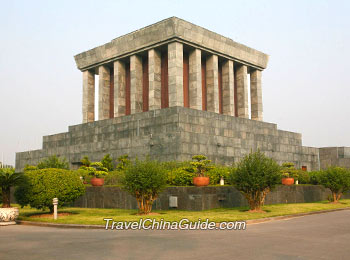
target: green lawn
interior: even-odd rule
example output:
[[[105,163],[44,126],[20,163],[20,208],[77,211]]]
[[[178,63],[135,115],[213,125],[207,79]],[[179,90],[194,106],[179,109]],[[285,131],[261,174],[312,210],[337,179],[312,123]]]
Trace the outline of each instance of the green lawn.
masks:
[[[59,212],[69,212],[74,214],[60,217],[55,222],[51,217],[43,218],[33,218],[32,216],[37,214],[48,213],[48,211],[45,212],[27,207],[20,209],[20,213],[19,220],[24,220],[40,222],[46,222],[72,224],[105,224],[104,218],[111,218],[115,221],[136,221],[142,218],[154,218],[158,220],[163,219],[166,221],[178,221],[183,218],[187,218],[191,221],[195,221],[199,219],[203,220],[207,218],[211,221],[219,222],[224,221],[246,220],[294,214],[331,209],[350,208],[350,199],[344,199],[338,204],[331,204],[325,201],[323,202],[311,203],[289,204],[283,204],[267,205],[262,208],[267,213],[253,213],[247,212],[248,208],[246,207],[234,208],[224,208],[201,211],[166,210],[158,211],[152,211],[160,214],[158,215],[142,216],[136,215],[137,210],[113,209],[102,209],[74,208],[70,207],[59,209]]]

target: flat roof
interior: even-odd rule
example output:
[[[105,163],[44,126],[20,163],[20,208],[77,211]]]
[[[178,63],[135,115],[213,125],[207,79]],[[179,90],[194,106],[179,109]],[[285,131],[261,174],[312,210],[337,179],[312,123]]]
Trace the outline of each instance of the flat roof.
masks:
[[[78,68],[82,71],[96,67],[102,64],[108,63],[121,58],[132,55],[135,53],[143,51],[163,45],[169,42],[178,41],[191,46],[198,48],[207,52],[216,54],[236,61],[261,70],[266,68],[268,61],[268,55],[239,43],[236,42],[231,39],[176,17],[171,17],[114,39],[105,44],[81,53],[74,56]]]

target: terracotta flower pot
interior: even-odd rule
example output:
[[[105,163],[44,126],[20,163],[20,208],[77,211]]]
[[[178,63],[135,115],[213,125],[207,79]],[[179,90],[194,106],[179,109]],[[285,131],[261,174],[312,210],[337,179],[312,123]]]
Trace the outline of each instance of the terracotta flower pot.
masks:
[[[7,225],[16,224],[16,220],[19,215],[19,209],[15,207],[10,207],[12,208],[0,208],[0,226],[3,225]]]
[[[90,182],[91,182],[91,185],[94,186],[103,186],[104,184],[104,178],[99,178],[93,177]]]
[[[294,178],[282,178],[282,184],[285,185],[293,185],[294,183]]]
[[[203,186],[208,186],[209,184],[209,177],[194,177],[193,180],[194,185],[198,187]]]

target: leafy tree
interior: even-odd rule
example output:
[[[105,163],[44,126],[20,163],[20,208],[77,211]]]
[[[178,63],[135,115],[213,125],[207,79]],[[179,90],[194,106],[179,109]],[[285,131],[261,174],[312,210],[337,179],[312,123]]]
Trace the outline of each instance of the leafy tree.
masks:
[[[74,172],[69,170],[49,168],[49,169],[30,170],[24,173],[25,181],[20,184],[15,191],[16,200],[22,207],[29,204],[32,207],[39,209],[43,209],[49,208],[51,213],[53,211],[53,206],[52,202],[53,198],[58,198],[59,202],[59,206],[72,202],[85,193],[85,188],[78,175]]]
[[[233,168],[230,176],[230,180],[237,189],[244,195],[248,202],[251,212],[262,212],[261,208],[264,202],[267,193],[271,191],[275,187],[277,182],[280,178],[280,167],[273,159],[266,157],[263,153],[258,150],[257,152],[248,154],[237,164],[237,168]]]
[[[108,171],[113,171],[114,169],[113,161],[111,157],[110,158],[110,154],[106,154],[101,161],[101,162],[103,166],[103,167],[107,168]]]
[[[2,203],[3,203],[2,207],[5,208],[9,208],[11,207],[10,198],[10,189],[11,187],[19,185],[23,180],[23,174],[21,173],[16,173],[14,168],[10,167],[12,168],[0,168],[0,186],[2,193]]]
[[[54,155],[42,160],[37,166],[38,169],[40,169],[55,168],[60,169],[69,169],[69,165],[65,158],[60,158],[55,155]]]
[[[154,200],[156,200],[159,194],[166,186],[167,177],[167,173],[165,169],[157,161],[153,161],[146,159],[148,160],[142,161],[137,160],[131,164],[125,169],[124,174],[121,180],[122,187],[128,192],[135,197],[137,201],[140,214],[150,214]]]
[[[344,192],[350,191],[350,173],[347,169],[339,167],[330,167],[325,170],[321,172],[319,176],[319,183],[325,187],[330,189],[332,193],[332,197],[331,202],[332,202],[337,204],[341,197]]]

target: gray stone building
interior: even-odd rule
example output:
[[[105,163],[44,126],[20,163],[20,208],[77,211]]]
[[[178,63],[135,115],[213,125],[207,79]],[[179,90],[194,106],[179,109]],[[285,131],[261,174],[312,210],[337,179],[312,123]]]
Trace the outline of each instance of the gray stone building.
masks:
[[[288,161],[294,162],[296,166],[315,170],[330,164],[338,164],[341,160],[341,165],[350,166],[350,153],[346,147],[336,153],[328,150],[302,146],[301,134],[279,130],[275,124],[263,122],[262,81],[262,74],[268,63],[267,55],[230,39],[178,18],[172,17],[117,38],[108,43],[74,56],[77,66],[82,72],[83,91],[82,124],[69,127],[68,132],[43,137],[43,149],[16,153],[16,170],[22,170],[26,164],[36,164],[43,158],[53,155],[66,157],[72,166],[77,165],[82,157],[86,155],[93,160],[99,160],[108,152],[115,158],[125,154],[140,158],[150,155],[153,159],[166,160],[187,160],[196,154],[204,154],[217,163],[230,164],[239,160],[247,153],[259,149],[280,163]],[[95,90],[98,86],[98,104],[95,104]],[[98,119],[95,113],[95,106],[98,106]],[[342,158],[338,160],[334,158],[340,154]]]

